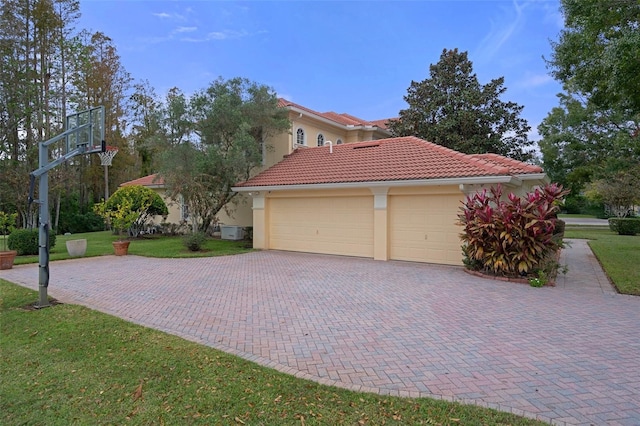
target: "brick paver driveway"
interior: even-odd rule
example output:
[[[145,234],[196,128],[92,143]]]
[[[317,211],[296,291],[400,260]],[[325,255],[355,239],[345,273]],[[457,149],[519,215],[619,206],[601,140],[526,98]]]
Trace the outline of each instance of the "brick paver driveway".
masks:
[[[50,295],[67,302],[77,303],[224,350],[295,375],[338,386],[393,395],[436,397],[478,404],[562,424],[640,424],[640,299],[599,291],[581,291],[565,286],[538,289],[523,285],[471,277],[460,268],[420,264],[269,251],[221,258],[181,259],[155,259],[130,256],[92,258],[51,263]],[[37,265],[28,265],[1,272],[0,277],[37,289]]]

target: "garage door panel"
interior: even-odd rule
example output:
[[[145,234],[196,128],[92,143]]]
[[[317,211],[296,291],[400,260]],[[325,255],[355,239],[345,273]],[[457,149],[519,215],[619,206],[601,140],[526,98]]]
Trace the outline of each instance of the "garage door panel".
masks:
[[[322,197],[310,198],[279,198],[270,200],[270,237],[269,248],[273,249],[369,257],[373,257],[373,197]]]
[[[390,259],[451,264],[457,265],[461,264],[461,243],[459,239],[460,228],[456,225],[458,210],[462,196],[458,194],[448,195],[420,195],[392,196],[390,202]]]

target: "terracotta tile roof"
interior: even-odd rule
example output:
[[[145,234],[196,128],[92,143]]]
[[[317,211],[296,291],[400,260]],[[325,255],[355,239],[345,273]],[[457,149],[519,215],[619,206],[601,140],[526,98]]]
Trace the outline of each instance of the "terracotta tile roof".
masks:
[[[488,153],[486,154],[478,154],[472,155],[493,164],[509,168],[511,174],[516,174],[539,173],[543,170],[540,167],[495,154]]]
[[[347,126],[351,125],[356,126],[374,126],[386,130],[387,128],[385,124],[388,119],[384,119],[373,121],[364,120],[346,113],[326,112],[318,112],[298,104],[279,98],[278,103],[278,107],[293,107],[306,112],[312,114],[322,117],[335,122],[339,124]]]
[[[542,168],[491,154],[475,155],[468,155],[413,137],[392,138],[333,146],[333,153],[329,153],[329,147],[318,147],[297,149],[282,161],[245,182],[235,185],[241,187],[291,185],[412,180],[513,175],[517,174],[542,173]]]
[[[130,186],[134,185],[151,186],[160,186],[164,185],[164,179],[156,174],[146,176],[120,184],[120,186]]]

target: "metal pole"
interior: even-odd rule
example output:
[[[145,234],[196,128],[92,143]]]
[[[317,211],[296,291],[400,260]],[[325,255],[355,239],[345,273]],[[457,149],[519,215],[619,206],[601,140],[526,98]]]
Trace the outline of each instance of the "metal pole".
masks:
[[[104,181],[105,185],[104,194],[104,199],[105,203],[107,201],[109,197],[108,178],[108,166],[106,165],[104,165]]]
[[[49,236],[48,175],[48,171],[40,175],[39,182],[39,270],[39,298],[37,307],[42,308],[50,306],[48,299],[49,269],[49,246],[48,242]],[[39,143],[39,165],[41,168],[48,165],[48,148],[43,143]]]

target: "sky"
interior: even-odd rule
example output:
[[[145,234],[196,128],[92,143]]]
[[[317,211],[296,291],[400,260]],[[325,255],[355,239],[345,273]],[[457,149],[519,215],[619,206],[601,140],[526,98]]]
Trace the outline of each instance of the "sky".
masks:
[[[202,90],[219,77],[226,79],[241,77],[269,86],[281,97],[316,111],[346,113],[368,120],[396,117],[407,105],[403,98],[411,82],[429,78],[429,65],[437,63],[444,48],[466,51],[481,84],[504,76],[506,91],[501,100],[515,102],[525,107],[522,114],[532,128],[530,140],[539,140],[536,128],[558,102],[557,95],[562,87],[551,78],[544,60],[551,56],[551,42],[556,41],[564,24],[557,0],[436,0],[410,1],[301,1],[81,0],[81,16],[77,28],[103,32],[111,38],[121,58],[122,65],[136,83],[147,79],[158,95],[163,96],[174,86],[189,94]]]

